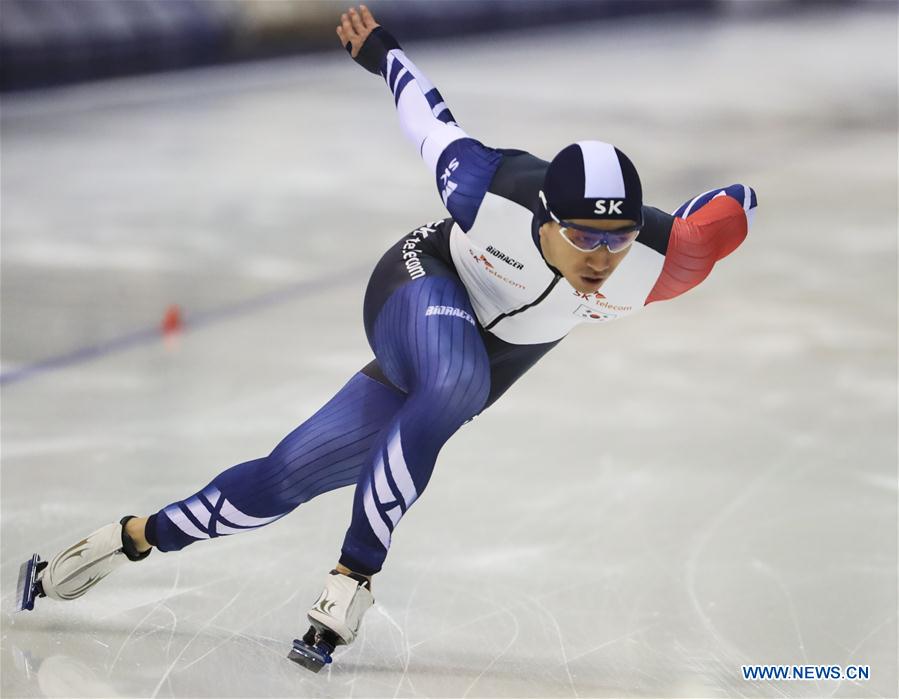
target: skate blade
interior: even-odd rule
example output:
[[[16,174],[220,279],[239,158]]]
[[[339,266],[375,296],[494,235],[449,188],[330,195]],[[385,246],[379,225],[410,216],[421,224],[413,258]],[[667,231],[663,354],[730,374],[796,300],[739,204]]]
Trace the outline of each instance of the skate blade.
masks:
[[[16,596],[16,611],[33,610],[35,600],[37,596],[36,579],[39,565],[41,561],[39,554],[34,554],[32,558],[21,564],[17,581]]]
[[[317,673],[327,664],[332,663],[332,656],[319,646],[312,646],[300,639],[294,639],[293,646],[287,657],[305,668]]]

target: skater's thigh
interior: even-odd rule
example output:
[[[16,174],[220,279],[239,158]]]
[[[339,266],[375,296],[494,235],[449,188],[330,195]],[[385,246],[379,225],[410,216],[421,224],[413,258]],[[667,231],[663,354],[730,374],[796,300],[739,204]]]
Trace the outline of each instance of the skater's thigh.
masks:
[[[365,325],[368,338],[376,357],[377,372],[401,391],[408,393],[417,387],[432,389],[452,378],[465,381],[474,376],[489,375],[489,362],[478,322],[467,291],[453,266],[445,259],[434,239],[419,240],[414,231],[390,248],[377,265],[368,286],[365,302]],[[368,366],[365,374],[374,375]]]
[[[488,357],[467,292],[458,277],[434,277],[415,280],[395,291],[382,308],[375,323],[372,344],[380,367],[393,384],[410,394],[417,390],[433,391],[453,388],[453,383],[466,382],[475,376],[489,378],[490,369]]]

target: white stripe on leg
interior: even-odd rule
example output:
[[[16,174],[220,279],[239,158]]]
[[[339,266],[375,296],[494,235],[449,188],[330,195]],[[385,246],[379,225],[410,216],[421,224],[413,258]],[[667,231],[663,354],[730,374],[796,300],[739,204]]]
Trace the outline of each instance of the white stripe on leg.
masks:
[[[390,533],[387,527],[381,518],[373,497],[370,483],[367,482],[363,498],[364,509],[371,528],[385,549],[389,549],[390,541]]]
[[[388,444],[388,458],[390,471],[401,493],[407,509],[413,504],[418,495],[403,455],[401,440],[402,439],[398,428],[392,435]]]
[[[225,499],[221,508],[220,513],[223,518],[234,524],[239,525],[255,527],[264,525],[279,519],[282,515],[278,515],[270,517],[256,517],[248,515],[242,512]]]
[[[208,534],[198,529],[177,506],[173,505],[165,508],[164,513],[172,523],[180,529],[186,534],[196,539],[204,539],[209,538]]]

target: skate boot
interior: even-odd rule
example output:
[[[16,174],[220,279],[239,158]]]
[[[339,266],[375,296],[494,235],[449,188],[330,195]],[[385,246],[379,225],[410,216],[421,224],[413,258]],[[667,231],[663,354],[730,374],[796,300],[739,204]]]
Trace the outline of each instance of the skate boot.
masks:
[[[36,597],[48,597],[59,600],[70,600],[79,597],[119,566],[129,560],[136,561],[147,557],[151,551],[138,552],[131,538],[125,534],[124,525],[134,516],[126,516],[118,523],[109,524],[59,553],[48,562],[41,559],[39,554],[34,554],[31,559],[21,565],[17,587],[17,611],[33,610]]]
[[[319,672],[324,665],[332,662],[331,654],[338,645],[348,645],[356,638],[363,614],[373,605],[374,601],[370,588],[370,581],[362,576],[342,574],[333,569],[328,576],[325,588],[315,605],[306,613],[311,625],[302,639],[295,639],[288,658],[315,672]]]

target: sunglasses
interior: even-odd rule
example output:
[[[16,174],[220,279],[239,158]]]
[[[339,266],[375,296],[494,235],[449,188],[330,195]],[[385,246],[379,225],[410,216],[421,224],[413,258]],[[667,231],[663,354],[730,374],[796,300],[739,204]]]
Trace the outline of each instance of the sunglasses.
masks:
[[[621,252],[631,246],[639,234],[641,227],[638,225],[622,229],[606,230],[583,226],[562,220],[555,215],[548,206],[542,190],[539,195],[545,209],[552,219],[560,226],[559,233],[572,246],[582,252],[593,252],[604,245],[612,253]]]

